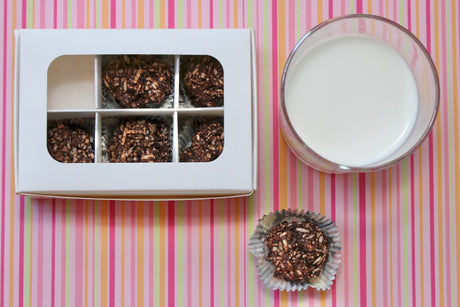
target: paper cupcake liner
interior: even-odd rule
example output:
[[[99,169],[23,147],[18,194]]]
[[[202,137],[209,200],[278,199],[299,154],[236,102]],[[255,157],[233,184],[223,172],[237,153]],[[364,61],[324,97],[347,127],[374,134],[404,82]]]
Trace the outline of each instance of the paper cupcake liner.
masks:
[[[341,245],[339,233],[334,223],[329,219],[318,214],[309,211],[307,212],[291,209],[283,210],[266,215],[261,219],[254,233],[249,240],[249,249],[256,257],[256,265],[260,279],[265,285],[274,290],[289,291],[297,291],[304,290],[310,287],[320,290],[328,290],[332,285],[341,262]],[[280,279],[274,277],[274,268],[271,262],[266,260],[266,251],[265,244],[263,240],[272,227],[284,221],[311,222],[318,226],[324,233],[331,243],[328,250],[328,258],[321,271],[320,275],[305,282],[288,281]]]
[[[110,141],[113,135],[115,129],[121,124],[123,120],[128,118],[145,119],[155,121],[159,121],[163,122],[170,127],[169,134],[171,147],[170,148],[172,158],[173,131],[173,122],[171,116],[122,116],[120,117],[104,117],[102,120],[101,148],[101,159],[103,163],[111,163],[109,158],[108,149]]]

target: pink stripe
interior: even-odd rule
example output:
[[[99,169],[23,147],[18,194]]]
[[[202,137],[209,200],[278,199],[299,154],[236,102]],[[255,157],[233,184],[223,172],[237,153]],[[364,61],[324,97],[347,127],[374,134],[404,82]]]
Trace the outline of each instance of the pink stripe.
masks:
[[[22,0],[22,4],[21,21],[21,28],[27,28],[27,0]]]
[[[362,14],[363,12],[363,4],[362,0],[357,0],[356,3],[356,11],[358,14]]]
[[[53,5],[53,28],[57,29],[57,0],[54,0]]]
[[[231,218],[232,212],[230,204],[230,200],[227,200],[226,209],[227,209],[226,216],[226,246],[227,254],[226,252],[227,274],[227,279],[226,277],[227,285],[227,302],[228,306],[233,306],[232,303],[232,287],[233,283],[232,274],[232,266],[230,254],[231,248],[231,222],[232,224]]]
[[[249,255],[247,248],[248,247],[247,242],[248,235],[247,232],[247,212],[248,198],[243,198],[242,202],[243,212],[243,244],[244,257],[243,255],[244,263],[244,281],[243,285],[244,293],[244,298],[243,302],[245,307],[247,304],[247,259]]]
[[[277,26],[278,28],[277,19],[277,1],[273,1],[272,4],[272,49],[272,96],[273,101],[272,104],[272,118],[273,156],[273,208],[275,211],[279,209],[279,142],[278,111],[278,33]],[[279,291],[275,291],[275,307],[279,304]]]
[[[174,201],[170,201],[168,204],[168,243],[167,241],[168,247],[168,306],[175,306],[175,266],[174,268],[175,260],[175,212]]]
[[[187,258],[187,267],[186,265],[187,273],[187,302],[193,303],[192,302],[192,266],[191,261],[192,255],[191,248],[192,240],[191,236],[192,228],[191,226],[192,222],[192,208],[191,203],[189,200],[186,205],[186,209],[187,215],[186,213],[187,225],[187,233],[186,237],[187,237],[186,243],[187,253],[186,252]]]
[[[115,232],[116,228],[115,221],[116,216],[115,209],[115,201],[109,201],[109,231],[110,235],[109,260],[109,265],[110,269],[109,274],[109,306],[115,306],[116,295],[115,294],[115,277],[116,269],[115,264],[116,258],[115,254],[116,240]]]
[[[51,259],[51,307],[55,307],[55,257],[56,235],[56,201],[54,198],[52,201],[52,238]]]
[[[169,0],[168,11],[168,28],[174,28],[175,26],[175,1],[173,0]]]
[[[415,191],[414,158],[414,154],[410,158],[410,188],[411,222],[411,252],[412,286],[412,303],[415,307],[417,300],[416,291],[416,272],[415,265],[416,261],[415,252]]]
[[[429,208],[430,218],[429,216],[430,224],[430,262],[431,292],[431,305],[436,307],[436,294],[435,261],[435,241],[434,237],[435,233],[434,224],[434,169],[433,136],[433,131],[428,135],[429,155]],[[427,39],[426,46],[429,53],[431,54],[431,19],[430,4],[430,0],[426,0],[426,35]]]
[[[367,260],[366,253],[366,175],[360,172],[359,177],[359,219],[360,257],[362,260],[360,264],[360,290],[360,306],[367,306],[367,296],[366,265]]]
[[[84,234],[84,201],[78,201],[74,204],[75,206],[75,306],[83,306],[83,302],[84,292],[83,288],[84,286],[83,278],[84,272]]]
[[[210,264],[210,303],[213,307],[215,302],[215,298],[214,294],[215,290],[214,265],[214,256],[215,258],[214,249],[214,211],[215,201],[211,199],[210,212]]]
[[[61,262],[61,281],[60,285],[61,289],[61,299],[60,306],[65,306],[66,291],[66,287],[65,283],[66,279],[66,274],[69,274],[69,272],[66,272],[66,213],[67,211],[66,200],[62,200],[60,206],[61,204],[61,211],[60,209],[61,219],[60,223],[61,231],[60,241],[61,243],[61,256],[60,254]]]
[[[110,28],[116,28],[116,15],[117,9],[116,4],[116,0],[111,0],[110,5]]]
[[[349,229],[349,220],[348,216],[349,208],[349,191],[350,189],[348,184],[350,175],[343,175],[344,185],[343,191],[344,195],[343,216],[343,228],[345,232],[353,231]],[[352,249],[348,241],[348,236],[344,235],[343,238],[343,263],[347,263],[348,259],[352,259],[349,257],[349,253]],[[345,281],[344,286],[344,296],[345,294],[344,307],[348,307],[350,302],[349,294],[350,292],[350,283]],[[343,266],[344,272],[344,276],[349,276],[349,268],[348,264]]]
[[[156,256],[154,252],[154,227],[156,226],[154,222],[154,207],[158,204],[154,203],[149,207],[149,223],[148,221],[149,229],[149,237],[148,241],[149,243],[148,250],[150,255],[154,255],[148,258],[149,264],[149,281],[150,289],[155,289],[154,276],[155,272],[154,263],[154,259]],[[154,302],[154,291],[153,290],[149,291],[148,290],[149,296],[149,306],[153,306]]]
[[[335,174],[330,175],[331,185],[331,201],[330,205],[331,213],[330,211],[331,216],[331,220],[337,225],[336,220],[336,207],[335,209],[336,203],[336,178]],[[336,307],[337,301],[337,287],[335,282],[332,287],[332,306]]]
[[[387,237],[388,239],[388,233],[387,229],[388,221],[387,217],[388,209],[387,192],[386,194],[387,188],[387,171],[383,171],[382,174],[382,214],[381,218],[382,232],[382,239],[383,251],[384,251],[382,256],[383,260],[383,290],[384,288],[383,296],[383,300],[384,306],[388,306],[388,299],[389,295],[388,291],[389,287],[388,276],[388,261],[389,247]]]
[[[333,0],[329,0],[328,3],[328,17],[331,18],[333,17]]]
[[[210,27],[211,29],[214,28],[214,7],[213,0],[209,0],[210,8],[210,18],[209,23],[210,21]]]
[[[21,196],[20,201],[20,224],[19,229],[20,227],[19,240],[19,276],[18,280],[19,284],[19,291],[18,295],[19,297],[19,301],[18,303],[20,307],[24,306],[23,305],[24,295],[24,227],[25,205],[25,198]]]
[[[131,213],[130,211],[131,219],[131,264],[130,268],[131,274],[131,281],[130,285],[131,295],[131,300],[130,305],[132,306],[136,306],[136,301],[137,295],[136,288],[137,290],[136,267],[136,212],[136,205],[134,204],[130,207],[131,209]]]

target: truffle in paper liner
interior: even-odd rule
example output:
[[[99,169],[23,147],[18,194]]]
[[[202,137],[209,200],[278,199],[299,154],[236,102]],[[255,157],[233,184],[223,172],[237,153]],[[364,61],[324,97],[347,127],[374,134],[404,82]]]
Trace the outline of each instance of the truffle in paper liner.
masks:
[[[256,264],[259,276],[263,283],[270,288],[275,290],[290,291],[306,290],[309,286],[319,290],[326,290],[330,288],[334,280],[341,261],[341,256],[340,252],[341,248],[340,237],[337,228],[331,220],[318,214],[290,209],[286,210],[281,210],[264,216],[260,221],[249,241],[249,249],[256,257]],[[303,282],[284,280],[274,277],[274,267],[271,262],[266,260],[267,255],[267,251],[264,240],[269,232],[274,226],[286,221],[289,222],[311,222],[320,228],[328,240],[328,258],[321,270],[320,275]]]

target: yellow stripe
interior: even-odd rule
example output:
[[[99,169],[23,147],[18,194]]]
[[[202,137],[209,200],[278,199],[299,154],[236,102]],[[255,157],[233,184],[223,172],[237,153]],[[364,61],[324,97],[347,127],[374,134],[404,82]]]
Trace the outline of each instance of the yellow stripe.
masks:
[[[159,226],[160,248],[158,252],[160,256],[160,278],[159,282],[161,286],[160,295],[160,306],[165,306],[165,290],[164,292],[165,286],[165,228],[166,212],[165,208],[166,204],[165,202],[159,202],[159,214],[160,218],[159,222]]]
[[[143,298],[144,298],[143,290],[144,290],[144,240],[144,203],[139,201],[136,205],[136,218],[137,250],[137,294],[137,306],[143,306],[144,304]]]
[[[100,288],[101,298],[101,306],[107,306],[107,278],[108,270],[107,266],[108,260],[108,216],[109,208],[108,201],[101,201],[101,206],[100,211],[101,217],[101,262],[100,260],[101,266],[101,284]]]
[[[437,186],[437,190],[438,224],[438,251],[439,257],[438,261],[439,265],[439,293],[440,307],[444,306],[444,278],[443,271],[444,266],[443,261],[444,254],[443,247],[443,228],[442,230],[443,222],[443,197],[442,193],[443,189],[442,180],[443,173],[442,166],[443,155],[442,154],[442,135],[441,120],[436,120],[436,134],[437,140],[436,144],[437,154],[437,169],[438,173]],[[439,40],[440,36],[439,25],[439,8],[438,1],[435,0],[433,5],[434,9],[433,14],[434,18],[434,37],[435,59],[436,67],[440,68],[439,52],[440,54]],[[440,113],[439,116],[443,116]]]
[[[104,28],[108,28],[109,26],[109,0],[103,0],[102,3],[102,27]]]
[[[125,211],[126,203],[122,201],[121,206],[121,258],[121,265],[120,269],[121,273],[121,307],[125,307],[125,282],[124,284],[125,278]]]
[[[235,209],[234,212],[235,212],[234,227],[234,232],[235,238],[234,236],[235,246],[235,306],[239,307],[239,296],[240,298],[239,283],[240,278],[239,271],[239,267],[240,263],[239,258],[239,213],[240,199],[236,198],[233,205]]]
[[[199,215],[199,221],[198,226],[199,232],[198,236],[199,240],[198,248],[199,252],[199,306],[203,306],[203,280],[202,267],[203,269],[202,257],[203,253],[202,249],[202,224],[203,216],[202,218],[203,210],[203,204],[201,200],[200,200],[198,205]]]

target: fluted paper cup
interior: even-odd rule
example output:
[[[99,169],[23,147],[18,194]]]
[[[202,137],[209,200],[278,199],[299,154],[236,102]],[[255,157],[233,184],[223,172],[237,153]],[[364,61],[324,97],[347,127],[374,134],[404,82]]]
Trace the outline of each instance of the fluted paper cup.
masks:
[[[261,219],[254,233],[249,240],[249,249],[256,257],[256,264],[259,276],[261,280],[265,285],[274,290],[289,291],[297,291],[304,290],[310,287],[320,290],[328,290],[332,285],[341,261],[341,245],[339,233],[334,223],[329,219],[318,214],[308,211],[306,212],[293,209],[284,210],[284,209],[266,215]],[[271,262],[266,260],[267,252],[264,239],[272,227],[284,221],[307,222],[311,222],[320,228],[329,241],[328,252],[328,258],[321,271],[319,276],[313,278],[303,282],[282,280],[274,277],[274,268]]]

